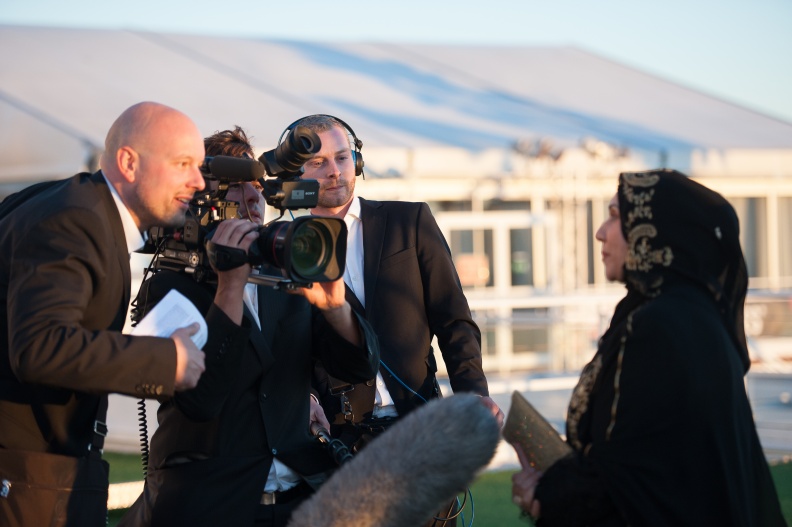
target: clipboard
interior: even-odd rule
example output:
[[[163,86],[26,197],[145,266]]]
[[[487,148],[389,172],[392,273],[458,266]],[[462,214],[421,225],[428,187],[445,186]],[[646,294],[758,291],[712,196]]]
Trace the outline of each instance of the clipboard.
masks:
[[[546,471],[554,462],[574,451],[552,426],[518,391],[514,391],[512,395],[511,406],[502,431],[503,439],[512,444],[519,444],[528,457],[531,467],[541,471]]]

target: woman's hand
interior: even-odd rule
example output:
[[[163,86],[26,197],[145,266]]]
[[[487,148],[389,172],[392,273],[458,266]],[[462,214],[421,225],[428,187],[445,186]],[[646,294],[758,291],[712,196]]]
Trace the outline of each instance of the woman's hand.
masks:
[[[521,472],[515,473],[512,477],[513,484],[512,488],[513,502],[535,520],[539,518],[540,514],[541,505],[539,501],[535,499],[535,490],[542,476],[542,472],[531,467],[527,456],[519,444],[513,444],[522,468]]]

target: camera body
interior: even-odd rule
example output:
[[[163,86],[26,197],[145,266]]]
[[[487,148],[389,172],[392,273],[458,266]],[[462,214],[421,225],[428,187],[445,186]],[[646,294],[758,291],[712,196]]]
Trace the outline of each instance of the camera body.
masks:
[[[155,270],[164,269],[191,274],[197,282],[216,281],[216,275],[211,266],[205,248],[206,239],[222,220],[238,217],[239,203],[224,199],[228,189],[228,182],[221,182],[216,191],[200,193],[191,200],[183,227],[175,229],[156,227],[150,229],[145,251],[156,254],[153,266]],[[205,179],[212,178],[204,172]]]
[[[146,252],[156,253],[152,264],[155,270],[166,269],[189,274],[198,282],[215,282],[217,277],[212,265],[223,271],[247,263],[278,272],[252,275],[249,281],[288,288],[308,286],[313,282],[333,281],[344,275],[347,227],[343,220],[335,218],[299,217],[292,221],[274,221],[259,228],[259,237],[247,253],[212,243],[211,237],[218,223],[238,216],[240,204],[225,199],[230,185],[256,181],[262,185],[264,198],[268,204],[279,209],[282,217],[285,210],[314,208],[318,203],[319,181],[300,179],[302,167],[322,146],[316,133],[304,127],[298,127],[278,147],[262,154],[258,160],[225,156],[206,157],[201,170],[208,184],[206,190],[196,194],[190,203],[184,226],[178,229],[150,228]]]

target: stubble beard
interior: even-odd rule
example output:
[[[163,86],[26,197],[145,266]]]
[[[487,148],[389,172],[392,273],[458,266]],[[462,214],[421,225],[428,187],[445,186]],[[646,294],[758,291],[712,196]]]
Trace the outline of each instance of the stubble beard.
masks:
[[[179,211],[173,213],[166,217],[157,218],[152,214],[150,215],[148,220],[144,222],[144,218],[141,218],[141,221],[148,224],[148,226],[143,225],[146,230],[155,226],[159,227],[176,229],[184,227],[186,216],[186,211],[179,210]]]
[[[327,209],[332,209],[342,207],[351,201],[354,193],[354,180],[348,184],[338,185],[344,190],[341,193],[335,192],[329,196],[325,189],[320,189],[318,201],[318,206]]]
[[[149,204],[146,201],[141,194],[139,188],[136,188],[134,195],[136,206],[139,212],[137,213],[140,223],[139,227],[143,232],[153,227],[174,228],[174,229],[183,227],[185,223],[187,210],[181,209],[175,209],[171,211],[164,211],[158,212]]]

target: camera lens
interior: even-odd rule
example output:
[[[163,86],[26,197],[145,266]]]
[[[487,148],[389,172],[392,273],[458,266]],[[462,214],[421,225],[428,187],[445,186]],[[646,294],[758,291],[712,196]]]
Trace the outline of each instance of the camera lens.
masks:
[[[304,283],[333,281],[343,276],[345,266],[347,229],[344,221],[337,218],[317,218],[306,216],[290,221],[275,222],[260,229],[260,235],[256,243],[251,246],[248,259],[252,265],[267,264],[280,269],[283,276],[293,281]]]
[[[293,271],[308,280],[312,281],[323,273],[326,268],[331,255],[330,250],[334,245],[333,240],[327,228],[321,223],[312,222],[299,225],[294,231],[291,244],[291,258]]]

